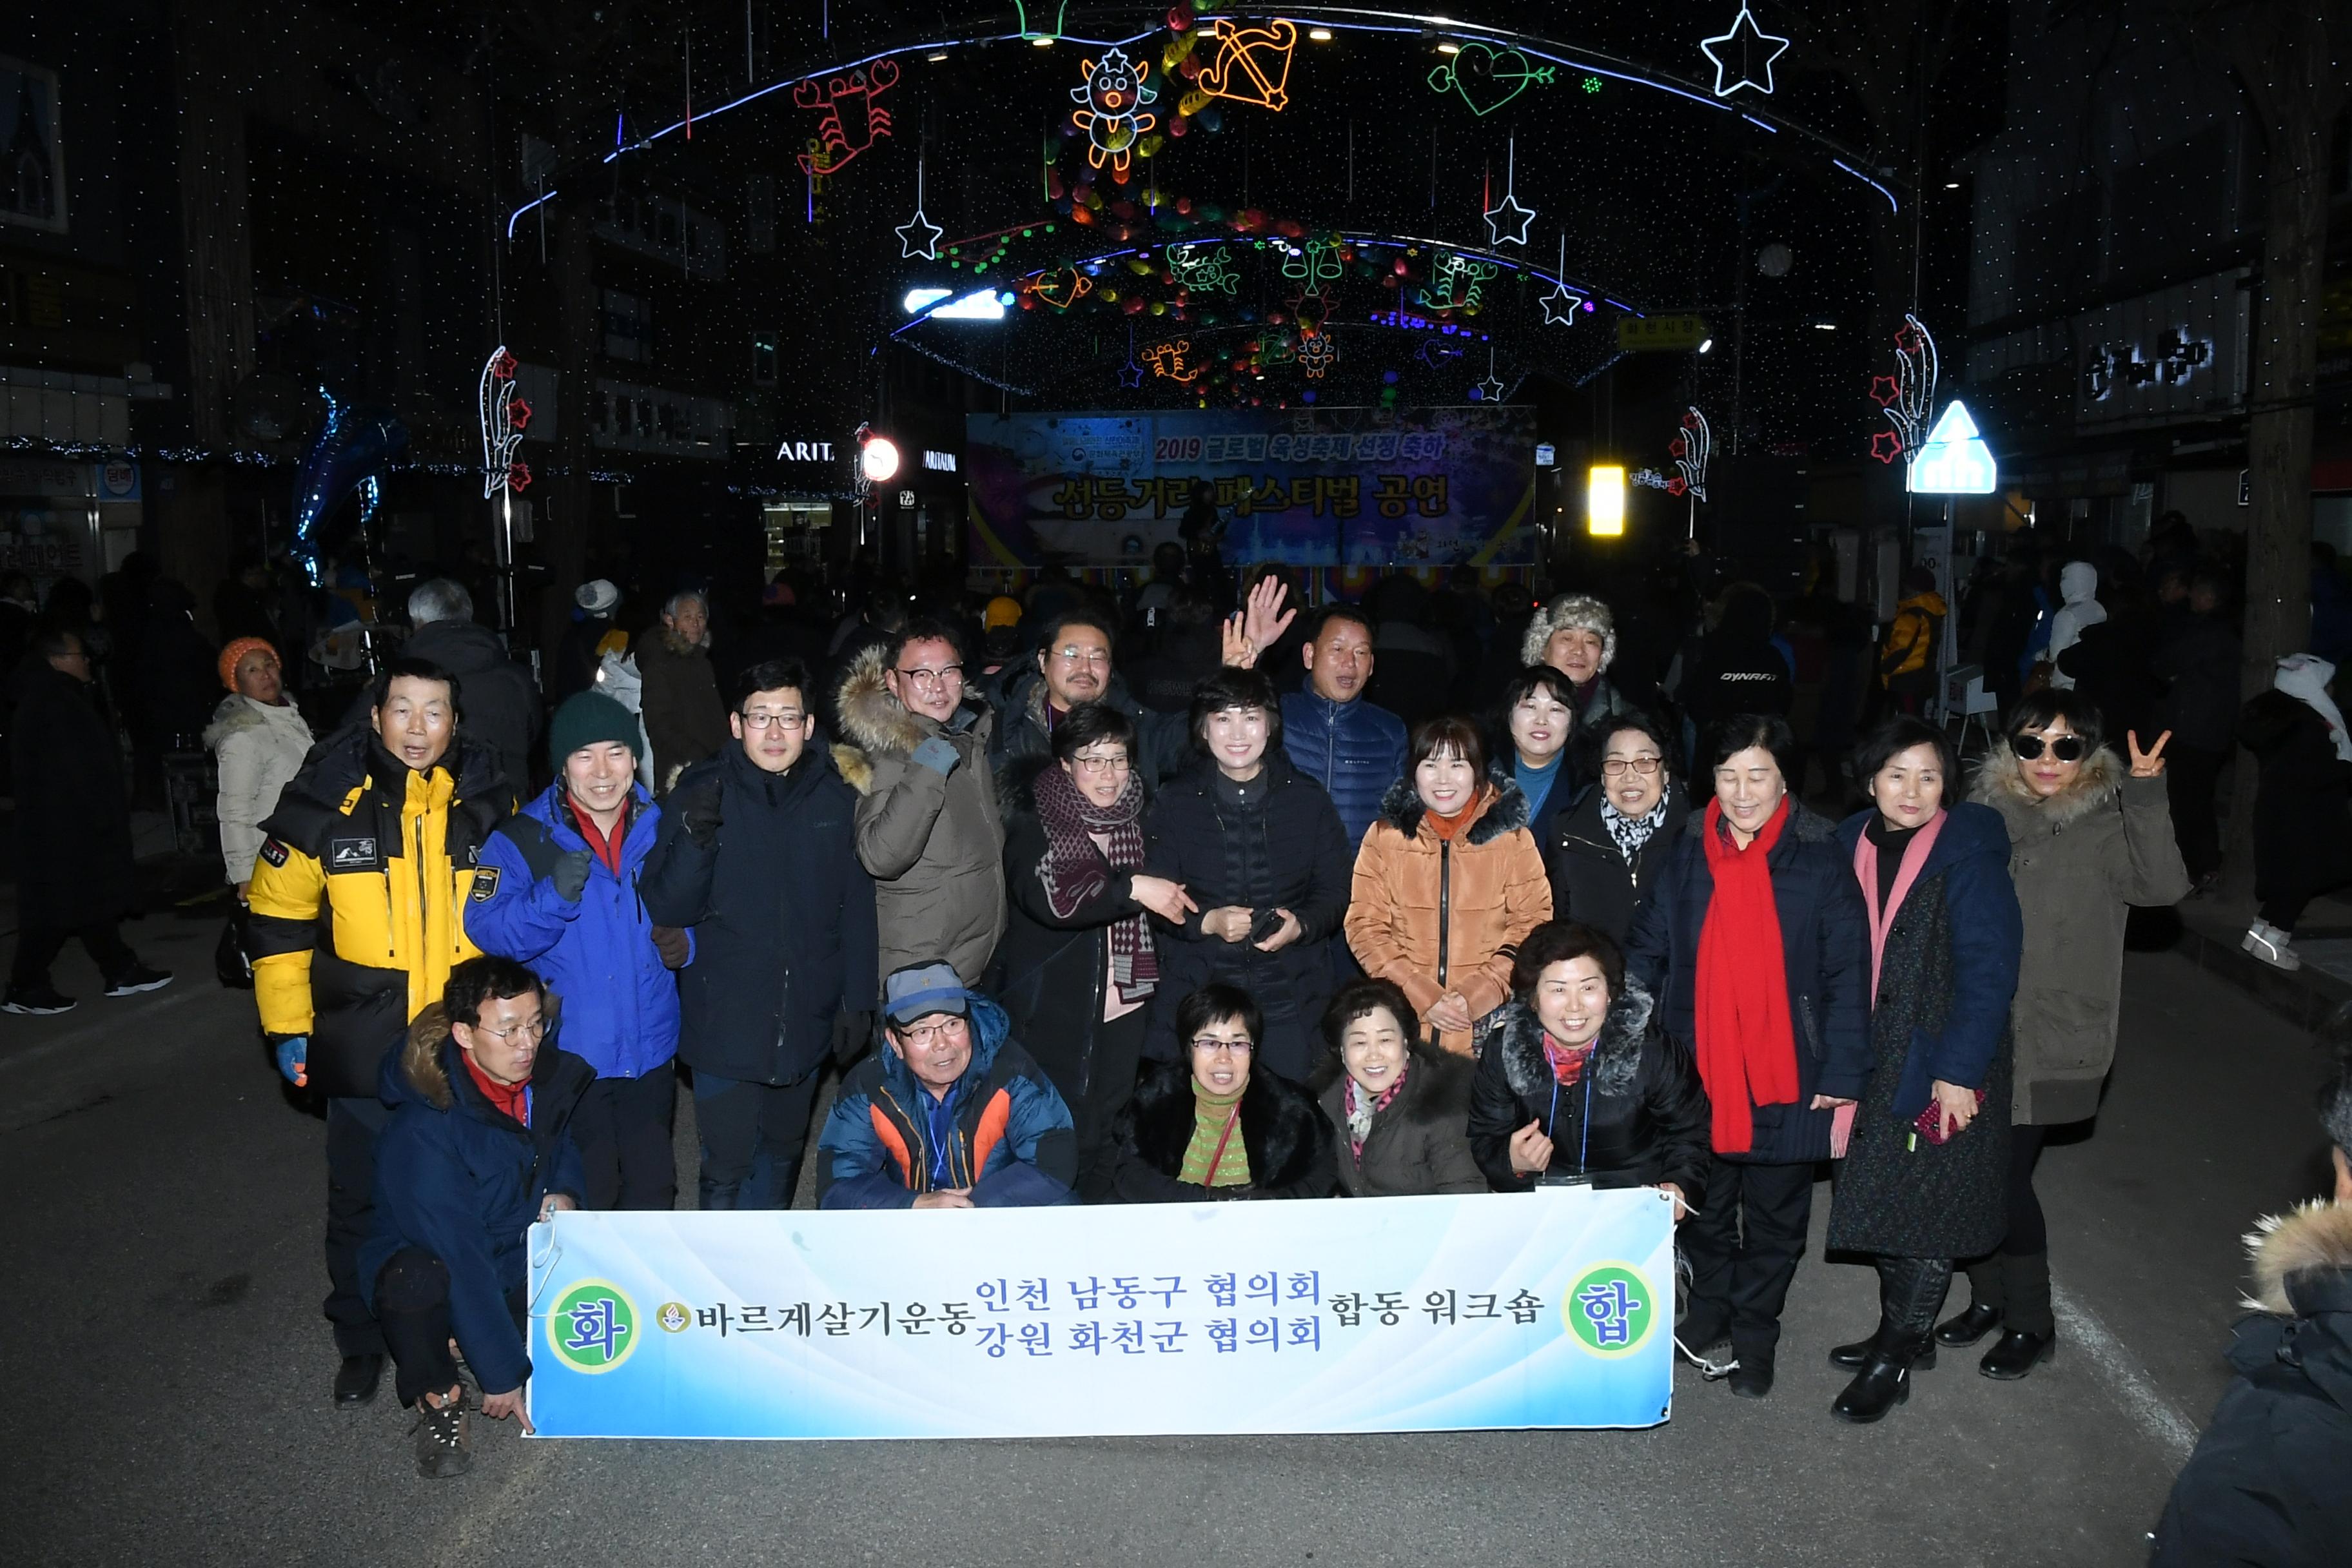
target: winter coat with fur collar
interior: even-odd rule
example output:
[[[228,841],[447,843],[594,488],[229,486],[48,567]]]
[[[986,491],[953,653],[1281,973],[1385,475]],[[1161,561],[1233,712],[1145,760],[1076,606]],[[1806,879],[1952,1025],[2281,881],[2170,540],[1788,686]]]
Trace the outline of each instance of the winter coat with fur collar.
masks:
[[[2046,1126],[2093,1116],[2115,1052],[2126,920],[2130,906],[2168,906],[2187,895],[2190,885],[2170,823],[2166,784],[2162,778],[2132,779],[2123,760],[2104,747],[2091,754],[2066,792],[2046,800],[2029,790],[2017,757],[2004,740],[1994,744],[1977,772],[1970,797],[2001,812],[2011,840],[2010,868],[2023,921],[2024,942],[2011,1021],[2015,1037],[2013,1122]]]
[[[1471,1148],[1494,1191],[1532,1191],[1537,1178],[1513,1172],[1508,1152],[1511,1137],[1532,1121],[1544,1127],[1553,1144],[1550,1171],[1591,1173],[1597,1187],[1629,1187],[1674,1182],[1691,1208],[1703,1207],[1709,1152],[1707,1098],[1687,1053],[1655,1027],[1654,998],[1630,980],[1613,1001],[1582,1078],[1575,1087],[1559,1089],[1544,1048],[1545,1030],[1531,1007],[1517,999],[1507,1005],[1477,1066],[1468,1126]]]
[[[970,699],[944,725],[909,710],[892,694],[884,678],[886,647],[877,644],[860,655],[845,674],[835,702],[848,743],[832,748],[836,770],[859,794],[855,829],[858,858],[875,880],[881,975],[908,965],[947,961],[967,986],[979,984],[1005,927],[1006,892],[1003,862],[1004,833],[988,754],[994,717]],[[915,755],[935,740],[953,752],[950,760],[935,752],[945,769]]]
[[[1209,1188],[1178,1179],[1195,1128],[1194,1083],[1186,1064],[1166,1063],[1147,1066],[1134,1099],[1119,1121],[1114,1188],[1118,1202],[1195,1202],[1233,1199],[1328,1197],[1336,1190],[1337,1171],[1331,1126],[1307,1090],[1274,1073],[1253,1069],[1239,1105],[1237,1135],[1247,1155],[1251,1179],[1248,1184]]]
[[[1349,1079],[1333,1065],[1334,1077],[1317,1098],[1334,1134],[1337,1170],[1341,1191],[1353,1197],[1485,1193],[1488,1187],[1467,1142],[1472,1064],[1416,1044],[1409,1047],[1406,1073],[1391,1101],[1374,1110],[1360,1152],[1351,1137],[1348,1110]]]
[[[1520,941],[1551,915],[1551,893],[1540,853],[1528,826],[1526,801],[1515,781],[1494,777],[1450,840],[1436,837],[1413,782],[1409,776],[1391,785],[1357,857],[1345,929],[1349,945],[1368,974],[1398,984],[1421,1019],[1448,990],[1461,994],[1474,1019],[1483,1020],[1508,999],[1512,963]],[[1474,1031],[1440,1033],[1435,1043],[1456,1055],[1471,1055]]]
[[[2352,1560],[2352,1206],[2315,1201],[2283,1217],[2267,1220],[2249,1240],[2254,1261],[2256,1314],[2239,1321],[2228,1358],[2238,1372],[2176,1482],[2155,1536],[2152,1568],[2258,1563],[2283,1568],[2321,1568]]]

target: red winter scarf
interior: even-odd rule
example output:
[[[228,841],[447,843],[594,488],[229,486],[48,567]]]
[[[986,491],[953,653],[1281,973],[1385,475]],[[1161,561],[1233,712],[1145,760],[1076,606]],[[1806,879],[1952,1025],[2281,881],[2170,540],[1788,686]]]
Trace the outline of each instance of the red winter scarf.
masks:
[[[625,799],[619,816],[609,837],[598,828],[590,816],[567,795],[565,800],[574,825],[598,859],[604,862],[617,879],[623,875],[621,860],[624,841],[629,824],[633,799]]]
[[[1732,846],[1718,800],[1707,805],[1701,840],[1715,888],[1699,937],[1695,980],[1696,1062],[1711,1101],[1713,1147],[1717,1153],[1745,1153],[1753,1146],[1752,1107],[1794,1103],[1800,1087],[1781,930],[1767,858],[1787,826],[1790,809],[1786,798],[1744,851]]]
[[[469,1076],[493,1109],[520,1124],[528,1125],[530,1082],[526,1081],[509,1086],[498,1083],[488,1076],[477,1064],[472,1052],[461,1050],[460,1054]]]

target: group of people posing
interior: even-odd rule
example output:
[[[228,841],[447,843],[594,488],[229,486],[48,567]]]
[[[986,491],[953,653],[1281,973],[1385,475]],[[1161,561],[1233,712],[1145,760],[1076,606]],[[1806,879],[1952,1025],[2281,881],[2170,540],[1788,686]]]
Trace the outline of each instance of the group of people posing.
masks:
[[[1303,689],[1284,698],[1256,665],[1291,620],[1273,585],[1234,616],[1186,715],[1140,709],[1113,678],[1114,628],[1078,610],[1044,627],[1029,658],[982,679],[958,627],[919,617],[856,657],[831,693],[792,659],[752,665],[728,701],[729,743],[653,797],[639,780],[636,718],[598,690],[567,698],[547,723],[551,786],[520,802],[495,754],[469,735],[461,681],[425,661],[392,662],[360,721],[313,748],[261,826],[248,887],[260,1023],[287,1077],[328,1097],[329,1267],[341,1402],[369,1399],[389,1352],[428,1476],[467,1468],[461,1352],[486,1415],[525,1418],[524,1232],[557,1207],[671,1207],[676,1065],[691,1073],[703,1208],[790,1206],[829,1063],[843,1076],[814,1148],[815,1202],[848,1209],[1529,1191],[1547,1183],[1655,1187],[1671,1203],[1691,1280],[1679,1342],[1738,1395],[1767,1396],[1821,1164],[1836,1162],[1829,1244],[1877,1261],[1883,1311],[1872,1333],[1828,1353],[1854,1373],[1833,1414],[1870,1423],[1909,1397],[1912,1372],[1999,1331],[1983,1372],[2022,1378],[2053,1352],[2047,1239],[2032,1173],[2046,1129],[2092,1115],[2115,1043],[2125,911],[2187,892],[2165,805],[2163,738],[2113,746],[2095,707],[2067,691],[2026,698],[1968,785],[1943,731],[1905,716],[1872,734],[1853,762],[1864,809],[1833,824],[1796,798],[1803,763],[1784,720],[1732,713],[1685,744],[1610,686],[1614,632],[1606,605],[1571,595],[1537,615],[1498,713],[1404,724],[1366,701],[1372,628],[1341,605],[1305,629]],[[1938,1324],[1956,1266],[1970,1276],[1970,1304]]]

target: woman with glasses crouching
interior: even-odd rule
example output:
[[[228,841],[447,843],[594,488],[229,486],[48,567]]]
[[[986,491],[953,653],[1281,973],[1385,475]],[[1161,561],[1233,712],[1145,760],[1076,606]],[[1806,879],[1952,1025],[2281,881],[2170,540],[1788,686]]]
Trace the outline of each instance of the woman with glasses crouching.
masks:
[[[1118,1202],[1192,1202],[1247,1198],[1323,1197],[1332,1195],[1337,1179],[1332,1129],[1308,1093],[1276,1072],[1253,1069],[1264,1024],[1260,1009],[1244,991],[1213,983],[1191,993],[1176,1006],[1174,1020],[1182,1057],[1177,1063],[1149,1066],[1121,1121],[1114,1187]]]
[[[2170,822],[2163,759],[2168,731],[2143,750],[2137,733],[2127,734],[2128,760],[2108,748],[2099,709],[2078,692],[2049,690],[2024,697],[1978,771],[1971,797],[2000,812],[2011,841],[2009,864],[2023,923],[2022,951],[2011,1017],[2014,1043],[2006,1236],[1995,1255],[1968,1264],[1973,1304],[1936,1330],[1936,1341],[1948,1347],[1969,1346],[1997,1327],[2005,1331],[1979,1367],[1988,1378],[2019,1380],[2055,1352],[2046,1225],[2032,1178],[2048,1129],[2094,1116],[2115,1053],[2126,923],[2129,906],[2168,906],[2187,895],[2190,885]]]

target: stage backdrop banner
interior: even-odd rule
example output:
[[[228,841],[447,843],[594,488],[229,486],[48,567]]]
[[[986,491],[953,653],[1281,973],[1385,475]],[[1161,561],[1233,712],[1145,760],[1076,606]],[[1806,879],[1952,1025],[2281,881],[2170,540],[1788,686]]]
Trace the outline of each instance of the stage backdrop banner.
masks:
[[[973,564],[1003,568],[1144,566],[1156,544],[1179,541],[1177,528],[1198,480],[1209,480],[1228,526],[1223,553],[1229,563],[1280,562],[1301,566],[1521,566],[1536,560],[1540,536],[1533,522],[1535,432],[1532,408],[1498,405],[1402,409],[1185,410],[1131,415],[1063,413],[967,416],[966,470]]]
[[[928,1438],[1649,1426],[1670,1414],[1673,1297],[1671,1205],[1653,1191],[1567,1188],[1533,1194],[954,1212],[564,1213],[532,1233],[530,1415],[542,1437]]]

